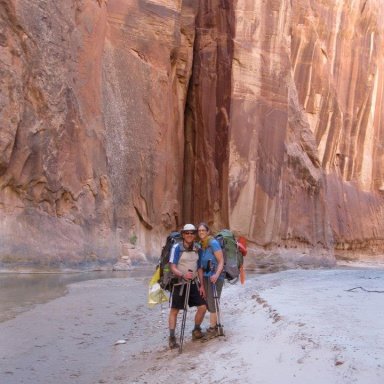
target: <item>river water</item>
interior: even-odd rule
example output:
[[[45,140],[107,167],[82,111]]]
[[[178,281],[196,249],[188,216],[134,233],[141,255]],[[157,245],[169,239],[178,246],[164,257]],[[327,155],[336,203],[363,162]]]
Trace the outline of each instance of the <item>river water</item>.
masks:
[[[68,285],[84,281],[115,278],[144,277],[150,279],[155,269],[155,265],[136,266],[133,270],[127,271],[101,271],[58,273],[0,273],[0,323],[13,318],[19,314],[29,310],[38,304],[45,303],[62,296],[68,292]],[[266,271],[262,270],[247,270],[247,276],[275,272],[279,271],[282,268],[270,268]]]
[[[91,280],[116,278],[141,277],[150,278],[155,269],[155,266],[147,266],[141,266],[129,271],[98,271],[70,273],[0,273],[0,323],[13,318],[19,314],[29,310],[38,304],[42,304],[66,294],[68,290],[68,285],[79,282]],[[277,272],[283,268],[274,267],[267,270],[247,270],[248,277],[260,274]]]
[[[0,273],[0,323],[13,318],[19,314],[28,310],[38,304],[45,303],[66,294],[68,285],[74,283],[91,280],[115,278],[138,277],[150,277],[156,267],[153,266],[145,266],[129,271],[99,271],[72,273]]]

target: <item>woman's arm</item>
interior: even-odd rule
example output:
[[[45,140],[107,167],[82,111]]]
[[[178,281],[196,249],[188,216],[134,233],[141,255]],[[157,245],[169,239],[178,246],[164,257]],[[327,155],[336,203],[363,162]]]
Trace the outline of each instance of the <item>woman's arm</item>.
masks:
[[[198,268],[198,274],[200,285],[199,284],[199,289],[200,295],[204,298],[206,298],[206,294],[203,282],[203,270],[202,268]]]
[[[215,274],[211,276],[210,280],[212,283],[216,283],[216,282],[223,270],[224,266],[224,259],[222,250],[218,250],[214,252],[214,255],[218,263],[218,265]]]

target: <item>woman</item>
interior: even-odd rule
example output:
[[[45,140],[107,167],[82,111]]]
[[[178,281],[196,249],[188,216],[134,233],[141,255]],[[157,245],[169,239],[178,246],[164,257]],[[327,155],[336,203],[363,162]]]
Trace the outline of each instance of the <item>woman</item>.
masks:
[[[216,308],[214,300],[213,290],[214,284],[216,287],[218,299],[220,299],[222,289],[224,282],[224,276],[222,273],[224,266],[224,259],[222,250],[219,243],[214,237],[210,235],[209,228],[206,223],[200,223],[198,226],[198,234],[201,244],[201,266],[203,270],[203,282],[205,294],[205,298],[207,303],[207,308],[210,314],[210,326],[207,330],[207,338],[219,336],[218,328]]]

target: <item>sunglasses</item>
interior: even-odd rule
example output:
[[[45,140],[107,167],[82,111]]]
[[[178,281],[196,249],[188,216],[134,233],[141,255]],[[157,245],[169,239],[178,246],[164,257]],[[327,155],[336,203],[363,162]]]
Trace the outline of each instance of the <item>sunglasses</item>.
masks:
[[[190,235],[195,235],[195,232],[191,231],[187,231],[182,233],[185,233],[183,234]]]

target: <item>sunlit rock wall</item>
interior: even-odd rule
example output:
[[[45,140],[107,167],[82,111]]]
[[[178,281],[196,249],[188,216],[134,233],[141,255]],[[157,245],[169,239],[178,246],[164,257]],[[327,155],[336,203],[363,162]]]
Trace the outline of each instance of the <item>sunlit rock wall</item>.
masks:
[[[205,220],[215,228],[228,226],[239,234],[246,236],[259,261],[266,256],[266,263],[291,263],[296,264],[304,259],[311,264],[333,264],[332,237],[325,199],[326,192],[324,174],[319,160],[316,142],[300,102],[293,76],[291,57],[291,27],[293,9],[290,2],[274,1],[267,2],[249,1],[213,1],[201,6],[197,24],[200,28],[196,39],[195,50],[200,69],[193,71],[190,94],[196,132],[194,216],[195,221]]]
[[[104,262],[112,257],[115,252],[110,178],[108,174],[101,92],[103,47],[106,31],[106,9],[96,2],[46,1],[0,1],[1,26],[0,37],[1,71],[0,121],[1,127],[0,146],[1,150],[0,169],[0,246],[1,260],[5,266],[15,262],[28,267],[36,265],[59,267],[72,263],[78,265]]]
[[[228,226],[248,238],[252,262],[296,264],[333,264],[335,251],[341,256],[383,254],[383,62],[383,10],[379,0],[361,1],[161,0],[107,0],[54,1],[0,0],[0,266],[47,267],[89,266],[115,262],[121,256],[142,259],[155,259],[166,234],[187,221],[207,221],[215,229]]]
[[[107,30],[104,49],[103,66],[103,93],[104,119],[106,130],[106,146],[118,240],[119,244],[133,243],[146,251],[148,255],[159,257],[159,249],[166,233],[181,226],[182,212],[184,137],[184,113],[188,84],[192,70],[195,30],[196,2],[164,1],[136,1],[114,0],[107,3]]]
[[[383,40],[382,9],[379,1],[240,1],[215,1],[201,3],[202,16],[196,19],[199,27],[195,47],[199,70],[193,72],[192,88],[196,137],[194,221],[206,220],[216,228],[226,225],[247,237],[259,261],[265,257],[267,263],[310,263],[330,265],[334,263],[334,249],[339,256],[347,248],[347,257],[353,257],[351,251],[381,254],[383,249],[382,149]],[[228,62],[230,75],[218,80]],[[223,131],[227,139],[219,138]]]
[[[133,246],[157,256],[160,235],[179,226],[181,211],[184,143],[183,113],[193,57],[192,52],[195,30],[194,20],[196,11],[195,2],[165,1],[46,1],[32,2],[26,1],[0,1],[1,104],[0,169],[0,254],[3,267],[18,265],[22,267],[79,267],[113,262]]]
[[[302,107],[316,142],[319,160],[325,176],[326,190],[326,205],[333,236],[333,243],[337,255],[348,257],[361,253],[367,256],[374,253],[383,255],[384,222],[383,199],[383,176],[384,114],[383,93],[384,89],[383,74],[384,43],[383,38],[383,5],[381,1],[342,1],[330,2],[306,1],[293,3],[291,56],[293,73],[299,101]]]
[[[297,260],[305,258],[309,263],[333,264],[332,237],[325,197],[326,193],[324,174],[319,160],[317,144],[299,97],[299,88],[307,85],[294,81],[295,65],[292,59],[292,48],[295,42],[294,29],[296,13],[304,17],[310,5],[300,8],[298,3],[285,1],[256,2],[238,1],[236,9],[236,33],[233,72],[233,96],[232,101],[229,185],[230,194],[229,203],[231,226],[241,233],[245,233],[249,240],[268,249],[275,262],[281,258],[290,261],[293,249]],[[309,40],[312,35],[305,35]]]

